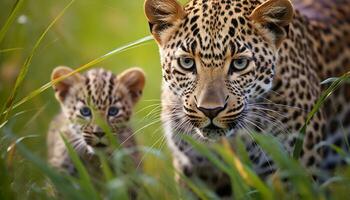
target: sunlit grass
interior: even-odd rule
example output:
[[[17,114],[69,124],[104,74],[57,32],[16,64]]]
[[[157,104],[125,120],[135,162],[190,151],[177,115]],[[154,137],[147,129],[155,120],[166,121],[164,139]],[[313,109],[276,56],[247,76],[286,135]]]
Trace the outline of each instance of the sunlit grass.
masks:
[[[1,26],[0,33],[0,43],[2,42],[4,38],[10,27],[14,21],[16,16],[24,1],[25,0],[16,0],[16,2],[13,7],[12,12],[11,10],[10,14],[2,27]]]
[[[303,126],[300,131],[301,136],[297,138],[297,139],[293,153],[293,158],[298,159],[300,155],[302,149],[304,138],[306,131],[306,129],[311,120],[314,116],[320,109],[322,106],[326,101],[328,97],[332,95],[332,93],[340,87],[345,83],[349,82],[350,76],[350,72],[346,72],[342,77],[336,78],[328,79],[319,84],[325,84],[331,82],[332,84],[322,93],[320,97],[316,102],[311,111],[308,115],[304,125]]]
[[[28,69],[37,50],[39,46],[48,32],[54,25],[64,14],[69,7],[73,4],[74,0],[72,0],[53,20],[44,31],[40,36],[38,40],[35,43],[32,49],[30,54],[26,59],[24,63],[21,68],[16,80],[15,84],[10,95],[7,100],[4,107],[3,108],[0,117],[0,124],[4,123],[7,119],[10,113],[13,108],[14,101],[16,97],[18,90],[26,76],[28,71]],[[13,16],[17,10],[22,1],[19,0],[16,4],[14,10],[12,11],[8,21],[13,21]],[[4,26],[4,32],[6,33],[7,28],[6,27],[8,23],[7,22]],[[2,34],[1,36],[2,30],[0,33],[0,43]]]

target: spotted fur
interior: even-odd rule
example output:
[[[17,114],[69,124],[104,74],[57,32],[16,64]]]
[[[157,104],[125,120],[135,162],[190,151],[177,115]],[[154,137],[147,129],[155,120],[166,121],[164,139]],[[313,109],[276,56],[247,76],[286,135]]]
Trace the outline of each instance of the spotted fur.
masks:
[[[281,141],[287,151],[291,152],[293,148],[300,129],[322,90],[321,81],[329,77],[338,76],[350,70],[350,4],[349,0],[331,1],[320,0],[314,1],[294,1],[296,10],[289,0],[191,0],[183,7],[174,0],[145,0],[145,11],[151,31],[159,46],[163,74],[162,117],[168,143],[173,155],[175,167],[191,177],[197,176],[208,183],[220,196],[227,196],[231,194],[228,178],[215,169],[211,164],[177,135],[188,134],[209,145],[224,136],[231,140],[238,135],[242,136],[255,169],[260,176],[266,177],[275,171],[274,164],[249,137],[249,132],[255,131],[273,135]],[[331,97],[326,107],[321,109],[311,121],[306,132],[301,158],[301,163],[311,169],[333,169],[341,160],[327,147],[324,155],[321,147],[330,142],[345,147],[344,134],[349,138],[350,124],[349,86],[345,86]],[[247,65],[241,69],[240,63],[247,61]]]
[[[110,155],[114,149],[112,149],[104,130],[100,127],[101,123],[97,123],[98,119],[102,120],[109,126],[110,130],[124,147],[128,148],[135,147],[136,142],[133,136],[133,132],[128,123],[131,117],[133,108],[141,96],[145,81],[144,73],[139,68],[134,68],[128,70],[117,76],[110,72],[103,69],[95,69],[87,71],[84,75],[75,74],[53,85],[57,99],[60,103],[63,112],[57,115],[51,124],[47,138],[48,148],[48,159],[50,164],[54,167],[60,170],[65,171],[72,175],[76,175],[76,170],[69,156],[65,145],[61,137],[64,136],[76,151],[91,173],[95,175],[101,175],[99,163],[95,153],[97,149]],[[57,67],[52,74],[52,80],[56,80],[71,73],[72,69],[65,67]],[[138,153],[132,155],[135,162],[139,162]],[[88,114],[86,109],[90,109],[90,114]]]

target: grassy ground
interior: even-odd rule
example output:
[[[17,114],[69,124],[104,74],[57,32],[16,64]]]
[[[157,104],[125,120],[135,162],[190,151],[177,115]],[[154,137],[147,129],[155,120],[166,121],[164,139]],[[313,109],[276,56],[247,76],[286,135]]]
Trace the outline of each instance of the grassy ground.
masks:
[[[89,176],[78,180],[58,175],[45,165],[46,152],[45,139],[48,126],[51,120],[59,111],[59,106],[55,99],[51,88],[34,97],[12,111],[5,126],[0,128],[0,199],[47,199],[51,190],[47,183],[49,179],[68,199],[125,199],[123,183],[138,185],[140,199],[192,199],[191,195],[178,188],[174,181],[171,160],[162,136],[162,131],[159,121],[159,106],[161,73],[157,48],[155,42],[149,42],[144,45],[113,55],[93,66],[106,68],[118,73],[129,67],[141,66],[147,74],[147,82],[143,100],[138,104],[133,122],[134,129],[138,131],[137,138],[140,144],[148,149],[143,158],[143,173],[118,173],[111,176],[106,175],[106,180],[90,186]],[[18,1],[20,5],[3,39],[0,31],[0,105],[4,105],[13,91],[17,76],[28,57],[32,57],[27,73],[17,92],[15,103],[48,82],[53,68],[59,65],[65,65],[77,68],[114,49],[148,35],[149,31],[143,12],[143,0],[134,0],[74,1],[60,19],[56,16],[72,1],[64,0],[58,1],[48,0],[31,0],[27,1]],[[299,165],[270,142],[271,138],[256,137],[265,151],[273,153],[283,172],[293,176],[294,192],[289,193],[283,190],[277,178],[273,181],[263,182],[250,170],[249,163],[244,157],[244,151],[239,149],[238,154],[242,161],[232,159],[237,152],[233,152],[224,146],[214,147],[225,160],[222,161],[198,144],[198,149],[209,157],[221,170],[226,171],[234,182],[233,186],[238,198],[269,199],[292,198],[301,197],[305,199],[322,198],[341,199],[346,196],[346,188],[350,186],[349,178],[350,174],[346,171],[335,177],[335,184],[318,185],[313,182]],[[15,0],[1,0],[0,5],[0,28],[4,27],[14,6]],[[203,198],[211,199],[216,197],[197,183],[188,182],[194,191]],[[52,26],[33,53],[33,48],[43,32],[56,17],[57,22]],[[13,145],[17,138],[19,145]],[[117,164],[120,169],[120,161],[116,159]],[[134,180],[133,184],[124,180]],[[325,190],[331,190],[328,195]],[[85,169],[81,169],[82,175]]]

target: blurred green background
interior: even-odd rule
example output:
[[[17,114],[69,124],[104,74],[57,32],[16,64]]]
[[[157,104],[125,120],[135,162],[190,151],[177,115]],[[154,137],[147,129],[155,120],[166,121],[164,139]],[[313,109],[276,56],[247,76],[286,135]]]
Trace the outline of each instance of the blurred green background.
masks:
[[[35,53],[27,75],[19,91],[16,102],[34,90],[50,81],[50,75],[55,66],[64,65],[76,68],[116,48],[143,37],[149,35],[149,28],[143,10],[144,0],[76,0],[59,21],[52,27]],[[28,0],[23,3],[14,21],[0,46],[0,106],[4,104],[14,86],[15,80],[20,68],[31,51],[35,43],[44,30],[70,1],[64,0]],[[143,98],[135,110],[135,117],[132,122],[134,130],[138,130],[137,139],[140,144],[164,150],[167,149],[162,136],[162,129],[159,120],[159,105],[161,78],[161,71],[156,43],[152,41],[147,44],[108,58],[94,67],[102,67],[118,73],[129,67],[138,66],[143,68],[147,75],[147,81]],[[4,129],[0,129],[0,145],[1,155],[5,154],[7,148],[11,143],[14,137],[18,138],[22,136],[35,135],[39,137],[25,139],[23,143],[36,154],[45,159],[46,155],[46,133],[51,120],[60,110],[59,105],[54,98],[54,92],[50,89],[24,104],[11,113],[26,112],[15,117],[11,117],[9,122]],[[11,163],[10,173],[11,187],[17,194],[19,199],[36,199],[44,197],[45,178],[43,174],[29,162],[16,153],[14,159]],[[145,172],[155,177],[167,177],[171,180],[173,175],[170,170],[164,170],[172,163],[168,153],[164,161],[146,154],[143,161]],[[0,28],[5,23],[16,1],[12,0],[0,0]],[[167,195],[165,191],[160,188],[159,195]],[[17,49],[7,51],[13,48]]]

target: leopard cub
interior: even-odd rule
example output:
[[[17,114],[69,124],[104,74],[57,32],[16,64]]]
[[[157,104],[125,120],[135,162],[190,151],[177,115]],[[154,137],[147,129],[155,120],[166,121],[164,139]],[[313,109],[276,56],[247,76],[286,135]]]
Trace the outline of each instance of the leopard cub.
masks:
[[[108,125],[110,130],[123,147],[128,148],[136,146],[136,142],[133,136],[133,132],[128,123],[131,117],[133,108],[141,97],[145,82],[145,76],[142,70],[138,68],[133,68],[123,72],[118,76],[110,72],[103,69],[93,69],[88,71],[84,74],[77,73],[57,83],[53,83],[56,98],[61,106],[61,113],[56,116],[50,126],[47,138],[48,152],[48,160],[51,165],[58,170],[67,172],[72,175],[76,175],[76,170],[70,158],[65,144],[61,136],[65,138],[78,154],[90,173],[101,175],[96,152],[100,151],[109,155],[114,151],[109,143],[107,135],[101,127],[101,123]],[[67,67],[60,66],[54,69],[51,78],[53,81],[74,71]],[[139,163],[139,158],[138,153],[134,152],[131,156],[135,163]]]

